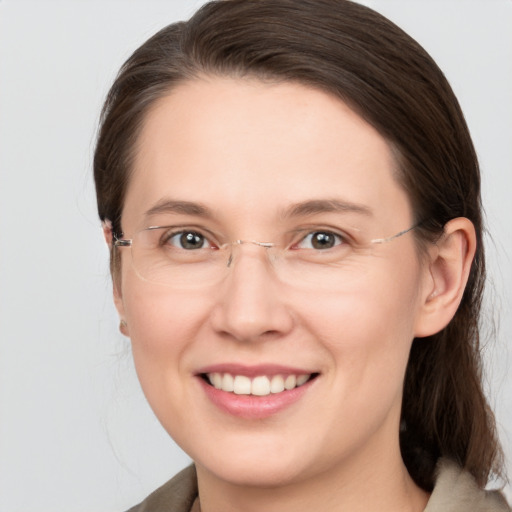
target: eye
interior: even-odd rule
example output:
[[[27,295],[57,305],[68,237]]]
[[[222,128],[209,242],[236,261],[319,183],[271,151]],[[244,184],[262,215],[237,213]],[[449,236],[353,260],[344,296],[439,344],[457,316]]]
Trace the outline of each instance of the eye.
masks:
[[[176,233],[170,233],[162,239],[162,244],[167,244],[179,249],[190,250],[195,250],[209,248],[210,246],[207,239],[202,234],[195,231],[181,231]]]
[[[343,244],[344,242],[343,238],[339,235],[328,231],[317,231],[309,233],[296,244],[296,248],[301,249],[308,249],[323,250],[330,249],[336,246]]]

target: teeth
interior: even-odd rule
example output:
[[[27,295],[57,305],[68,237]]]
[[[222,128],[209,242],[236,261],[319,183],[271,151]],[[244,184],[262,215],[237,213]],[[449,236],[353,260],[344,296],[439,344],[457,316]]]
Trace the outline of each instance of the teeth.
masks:
[[[284,380],[284,385],[286,390],[290,390],[296,387],[297,380],[295,375],[290,375],[288,376],[287,376],[285,382]]]
[[[242,394],[246,395],[251,394],[251,378],[244,376],[236,376],[234,379],[234,388],[233,390],[235,394]]]
[[[309,379],[310,375],[299,375],[301,376],[297,376],[296,383],[297,387],[303,385]]]
[[[222,387],[223,376],[219,373],[213,373],[214,374],[211,374],[210,378],[212,385],[217,389],[221,389]]]
[[[258,376],[252,379],[246,376],[216,373],[211,373],[207,375],[209,382],[216,388],[228,392],[233,392],[239,395],[245,395],[266,396],[272,393],[279,393],[287,390],[291,390],[304,384],[309,380],[311,374],[290,375],[284,376],[280,375],[276,375],[272,377],[262,376]]]
[[[228,374],[224,374],[223,379],[222,377],[221,389],[225,391],[232,392],[234,391],[234,379],[232,375]]]
[[[271,391],[269,378],[265,376],[260,376],[253,379],[251,386],[251,394],[261,396],[269,395]]]
[[[271,393],[279,393],[283,391],[284,391],[285,387],[284,383],[284,379],[281,375],[277,375],[272,378],[272,379],[270,383],[270,389]]]

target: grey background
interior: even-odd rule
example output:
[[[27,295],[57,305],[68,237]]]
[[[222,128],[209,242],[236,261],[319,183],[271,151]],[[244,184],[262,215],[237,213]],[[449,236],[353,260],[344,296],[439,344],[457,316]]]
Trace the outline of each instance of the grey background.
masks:
[[[119,66],[137,46],[163,25],[189,16],[202,1],[109,0],[59,1],[1,0],[0,5],[0,512],[101,512],[127,509],[189,462],[187,458],[164,433],[142,397],[131,362],[128,342],[117,331],[118,321],[112,305],[107,256],[96,214],[90,161],[101,102]],[[512,172],[512,2],[508,0],[377,0],[365,2],[397,22],[428,50],[448,76],[466,114],[482,164],[484,201],[492,240],[487,241],[493,289],[486,302],[487,330],[491,319],[499,317],[497,342],[487,345],[488,393],[494,406],[507,457],[512,461],[512,377],[511,373],[512,295]]]

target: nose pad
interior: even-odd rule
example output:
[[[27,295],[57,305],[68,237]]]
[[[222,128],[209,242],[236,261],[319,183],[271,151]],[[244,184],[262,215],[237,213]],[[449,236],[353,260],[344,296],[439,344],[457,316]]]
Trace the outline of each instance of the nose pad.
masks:
[[[252,341],[282,337],[293,329],[294,322],[291,310],[284,300],[284,290],[274,275],[268,259],[270,255],[261,253],[260,247],[268,249],[275,245],[270,243],[238,240],[232,243],[232,248],[226,264],[230,269],[229,274],[218,289],[219,294],[211,315],[212,326],[216,332],[240,341]],[[253,251],[242,251],[240,246],[247,244],[256,245]]]
[[[276,246],[276,244],[269,242],[261,242],[253,240],[237,240],[229,244],[231,249],[227,263],[227,268],[231,267],[233,260],[233,250],[234,246],[238,246],[246,244],[251,244],[268,249]],[[270,256],[267,252],[268,259],[271,260]]]

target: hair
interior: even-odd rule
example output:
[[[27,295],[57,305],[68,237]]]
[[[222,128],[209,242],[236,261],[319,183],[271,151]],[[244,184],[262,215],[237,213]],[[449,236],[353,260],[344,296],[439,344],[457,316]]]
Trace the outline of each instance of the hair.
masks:
[[[425,490],[433,489],[436,463],[440,457],[449,457],[469,471],[482,487],[491,475],[502,476],[502,454],[496,433],[494,418],[482,390],[482,363],[480,354],[479,323],[485,275],[479,165],[466,123],[457,100],[443,73],[423,48],[397,26],[373,10],[347,0],[223,0],[207,3],[189,21],[172,24],[158,32],[133,53],[120,70],[103,107],[94,160],[94,171],[100,219],[111,221],[114,235],[122,236],[121,216],[140,131],[149,109],[178,84],[204,76],[249,77],[271,82],[290,81],[316,88],[338,97],[376,129],[388,143],[396,159],[398,179],[407,192],[419,227],[415,231],[419,246],[437,240],[449,219],[466,216],[474,225],[477,237],[477,249],[461,304],[449,325],[438,334],[413,341],[404,383],[400,438],[402,456],[412,478]],[[111,263],[114,278],[119,262],[112,250]]]

